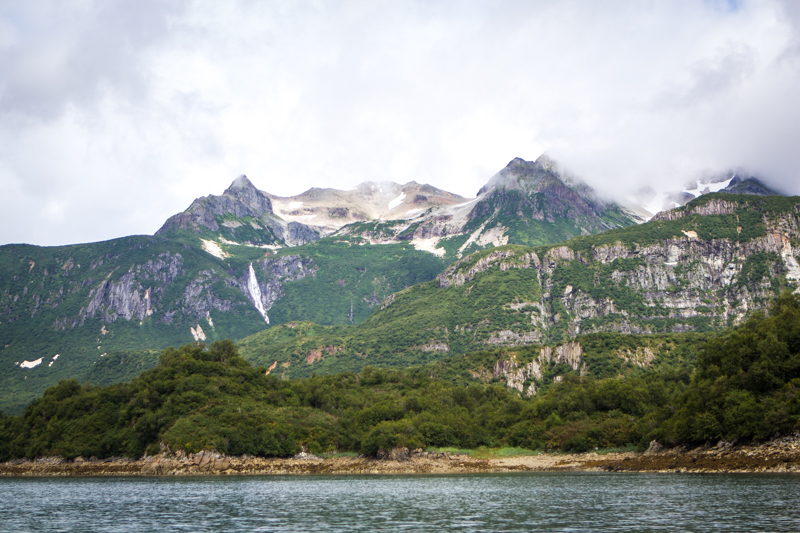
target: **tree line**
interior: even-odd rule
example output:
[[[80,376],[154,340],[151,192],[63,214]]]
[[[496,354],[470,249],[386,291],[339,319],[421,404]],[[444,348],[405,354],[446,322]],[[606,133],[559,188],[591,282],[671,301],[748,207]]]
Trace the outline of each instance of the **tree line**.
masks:
[[[570,372],[540,395],[528,398],[498,382],[466,384],[442,377],[430,365],[401,369],[364,368],[359,374],[350,372],[284,381],[245,361],[230,340],[171,348],[161,353],[159,365],[127,383],[101,387],[65,379],[29,405],[22,416],[0,416],[0,460],[45,456],[82,457],[139,457],[165,450],[195,452],[206,448],[233,455],[286,457],[305,449],[313,453],[352,452],[370,455],[399,446],[411,448],[442,447],[466,448],[511,446],[531,449],[577,451],[634,445],[642,449],[654,438],[668,445],[695,444],[718,440],[759,440],[800,428],[800,296],[786,292],[775,300],[768,315],[758,312],[742,326],[705,343],[698,353],[695,369],[664,369],[633,376],[598,379]]]

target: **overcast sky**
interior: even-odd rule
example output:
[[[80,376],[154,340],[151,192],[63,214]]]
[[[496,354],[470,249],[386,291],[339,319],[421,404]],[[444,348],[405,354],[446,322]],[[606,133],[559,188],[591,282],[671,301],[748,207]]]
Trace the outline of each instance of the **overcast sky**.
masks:
[[[800,2],[792,0],[536,1],[193,1],[0,1],[0,245],[17,241],[50,246],[155,232],[168,217],[185,209],[195,197],[220,193],[242,172],[259,188],[280,195],[298,194],[311,186],[349,188],[365,180],[418,181],[470,197],[514,156],[532,160],[545,150],[575,174],[608,195],[648,185],[679,187],[688,179],[741,166],[763,175],[772,186],[800,195]]]

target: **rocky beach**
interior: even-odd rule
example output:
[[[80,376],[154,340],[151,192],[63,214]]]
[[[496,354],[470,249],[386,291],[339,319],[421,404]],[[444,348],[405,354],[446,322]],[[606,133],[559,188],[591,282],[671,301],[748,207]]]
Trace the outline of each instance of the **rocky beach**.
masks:
[[[554,471],[661,472],[684,473],[800,473],[800,432],[759,444],[738,444],[722,441],[693,449],[681,448],[665,449],[655,441],[646,452],[598,453],[594,452],[577,454],[551,453],[505,457],[477,458],[459,454],[412,451],[397,449],[379,458],[341,456],[323,457],[302,453],[290,458],[264,458],[245,456],[229,456],[209,451],[202,451],[196,454],[164,453],[139,459],[115,458],[97,459],[46,457],[33,460],[17,460],[0,463],[0,476],[177,476],[210,475],[361,475],[449,474]]]

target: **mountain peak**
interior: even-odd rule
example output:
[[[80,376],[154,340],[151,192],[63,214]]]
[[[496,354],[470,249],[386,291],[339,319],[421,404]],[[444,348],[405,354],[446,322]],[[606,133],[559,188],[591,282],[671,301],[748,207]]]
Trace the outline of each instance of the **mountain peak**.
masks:
[[[247,177],[246,175],[242,174],[233,180],[231,184],[225,193],[232,192],[235,190],[246,189],[257,189]]]
[[[468,216],[474,226],[480,221],[490,227],[489,219],[496,219],[509,228],[521,220],[538,221],[548,224],[567,224],[573,227],[561,235],[562,240],[576,235],[593,233],[634,223],[630,215],[616,204],[605,202],[585,183],[561,170],[557,162],[543,153],[533,162],[516,157],[504,168],[492,177],[479,192],[479,200]]]
[[[224,191],[223,196],[229,196],[236,199],[248,208],[253,211],[252,216],[260,216],[265,213],[272,214],[272,206],[269,197],[263,192],[256,188],[246,175],[242,174],[233,180],[229,188]]]
[[[232,215],[236,217],[249,217],[258,218],[273,214],[271,199],[265,193],[256,188],[245,175],[241,175],[234,179],[230,186],[220,196],[212,195],[195,199],[186,211],[170,217],[155,235],[162,235],[171,231],[183,229],[191,229],[199,232],[201,226],[214,231],[219,231],[219,226],[215,217],[219,216]]]
[[[769,187],[757,178],[753,176],[740,177],[739,175],[735,175],[727,186],[719,192],[739,194],[743,194],[760,195],[764,196],[769,195],[783,195],[783,194]]]
[[[553,159],[549,155],[546,151],[540,155],[535,161],[534,163],[547,170],[552,170],[556,171],[558,167],[558,163]]]
[[[544,181],[550,181],[554,180],[564,181],[556,162],[545,154],[541,154],[535,161],[528,161],[518,157],[514,158],[501,170],[491,178],[487,184],[478,191],[478,197],[496,188],[515,189],[526,189],[535,188]]]

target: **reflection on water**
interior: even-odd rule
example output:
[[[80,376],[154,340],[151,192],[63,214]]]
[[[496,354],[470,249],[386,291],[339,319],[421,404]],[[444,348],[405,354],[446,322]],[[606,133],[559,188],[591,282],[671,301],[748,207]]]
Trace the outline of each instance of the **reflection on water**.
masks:
[[[688,475],[666,474],[539,473],[435,476],[355,476],[188,478],[176,479],[154,478],[0,479],[0,532],[57,531],[145,532],[160,531],[213,532],[292,531],[350,532],[355,531],[571,531],[800,531],[800,477],[773,475]]]

